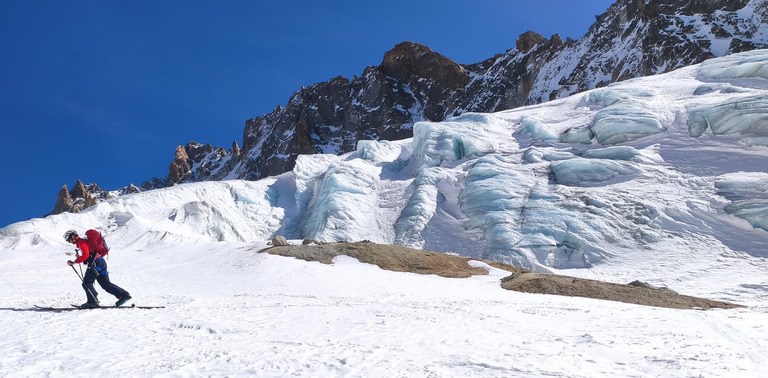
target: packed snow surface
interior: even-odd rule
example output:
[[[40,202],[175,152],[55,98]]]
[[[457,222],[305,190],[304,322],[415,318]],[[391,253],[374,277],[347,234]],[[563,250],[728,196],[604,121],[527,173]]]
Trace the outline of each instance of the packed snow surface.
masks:
[[[540,105],[491,114],[464,114],[443,122],[416,122],[412,139],[397,141],[365,141],[351,154],[300,156],[292,172],[254,182],[232,181],[194,183],[118,197],[76,214],[63,214],[22,222],[0,229],[0,287],[3,337],[0,376],[79,375],[442,376],[768,376],[768,125],[768,51],[762,50],[715,59],[664,75],[631,80]],[[703,311],[669,310],[586,299],[516,293],[500,289],[499,280],[505,273],[489,267],[490,276],[456,279],[390,272],[340,256],[332,266],[257,253],[274,235],[323,241],[369,240],[505,262],[542,271],[622,283],[639,280],[687,294],[747,305],[743,309]],[[165,305],[157,310],[128,309],[43,313],[30,310],[34,304],[65,306],[85,301],[78,277],[65,263],[73,249],[62,240],[65,230],[99,228],[112,246],[109,263],[112,280],[132,293],[138,305]],[[102,291],[102,303],[114,301]]]

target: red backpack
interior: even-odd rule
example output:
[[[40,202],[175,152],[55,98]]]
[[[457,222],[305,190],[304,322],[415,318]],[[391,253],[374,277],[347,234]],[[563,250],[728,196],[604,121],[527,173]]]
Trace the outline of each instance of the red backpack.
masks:
[[[92,229],[85,231],[85,235],[95,251],[100,255],[103,256],[107,255],[109,251],[109,247],[107,246],[106,242],[102,236],[99,231]]]

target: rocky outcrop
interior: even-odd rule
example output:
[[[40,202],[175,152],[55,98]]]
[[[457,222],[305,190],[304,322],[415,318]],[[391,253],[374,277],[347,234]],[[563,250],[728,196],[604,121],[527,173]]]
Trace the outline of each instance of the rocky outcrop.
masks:
[[[189,157],[186,150],[183,146],[177,146],[174,158],[169,167],[168,181],[169,180],[176,183],[181,182],[183,177],[191,171],[191,166],[189,163]]]
[[[536,45],[548,42],[546,38],[539,34],[532,31],[529,31],[522,34],[517,38],[516,43],[516,47],[519,52],[523,53],[527,53],[531,51]]]
[[[65,212],[74,212],[74,205],[69,192],[67,185],[64,185],[59,192],[57,198],[54,208],[51,214],[57,214]]]
[[[423,93],[427,93],[431,87],[436,86],[454,91],[464,87],[470,81],[469,72],[461,65],[440,54],[434,52],[428,47],[412,42],[404,42],[397,45],[385,54],[382,62],[378,68],[384,75],[397,81],[419,89]],[[430,98],[440,97],[440,93],[435,92]],[[443,113],[436,113],[434,117],[442,117]]]
[[[241,151],[237,141],[233,141],[231,149],[231,154],[233,158],[234,159],[238,159],[241,153]]]
[[[290,246],[290,244],[286,239],[285,237],[281,236],[276,236],[272,239],[271,244],[274,246]]]
[[[531,293],[581,297],[622,302],[641,305],[681,309],[698,309],[705,310],[713,308],[729,309],[743,307],[737,304],[684,295],[665,288],[660,288],[638,281],[625,285],[553,274],[539,274],[526,269],[488,260],[480,260],[494,268],[510,271],[510,275],[501,280],[501,287],[508,290]],[[458,278],[489,274],[488,269],[469,265],[471,258],[422,250],[411,249],[403,246],[379,244],[367,242],[351,243],[345,242],[316,245],[288,246],[273,242],[273,247],[260,251],[266,253],[328,264],[332,264],[335,257],[342,255],[352,257],[363,263],[373,264],[384,270],[422,274],[433,274],[449,278]]]
[[[373,264],[384,270],[422,274],[433,274],[448,278],[464,278],[476,275],[487,275],[489,270],[479,267],[474,267],[469,264],[471,258],[422,250],[417,250],[402,246],[379,244],[368,242],[350,242],[311,244],[304,244],[300,246],[294,246],[278,245],[273,242],[273,246],[260,252],[289,257],[293,257],[307,261],[315,261],[326,264],[332,264],[334,259],[338,256],[343,255],[354,258],[363,263]],[[518,274],[529,272],[529,270],[487,260],[482,261],[494,267]]]
[[[201,144],[193,141],[184,146],[177,146],[173,160],[169,166],[169,173],[165,179],[155,179],[151,182],[146,182],[141,186],[145,189],[151,189],[159,187],[163,187],[185,182],[193,182],[211,180],[220,180],[229,172],[239,160],[241,151],[236,141],[232,145],[229,153],[221,147],[215,147],[209,144]]]
[[[133,194],[143,192],[140,188],[133,184],[129,184],[129,185],[125,187],[120,189],[120,195],[122,195]]]
[[[503,279],[501,285],[503,289],[529,293],[546,294],[589,298],[621,302],[640,305],[681,309],[697,309],[706,310],[714,308],[728,309],[743,307],[737,304],[684,295],[668,289],[656,287],[639,281],[635,281],[625,285],[594,280],[584,279],[561,275],[528,272],[519,274],[515,273]]]
[[[50,214],[58,214],[64,212],[79,212],[113,196],[109,192],[100,188],[95,184],[84,185],[80,180],[77,180],[71,191],[65,184],[62,188],[59,193],[53,210]]]
[[[82,210],[96,204],[97,200],[80,180],[77,180],[75,185],[70,192],[71,197],[73,200],[74,206]],[[102,191],[96,184],[90,184],[92,185],[91,189],[98,192]]]

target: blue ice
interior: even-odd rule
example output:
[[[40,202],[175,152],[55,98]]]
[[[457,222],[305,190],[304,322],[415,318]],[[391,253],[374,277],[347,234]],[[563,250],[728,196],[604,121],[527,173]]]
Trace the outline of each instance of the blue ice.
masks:
[[[657,116],[645,106],[641,104],[621,102],[598,111],[590,126],[591,130],[600,144],[607,145],[622,143],[631,141],[663,132],[667,129],[661,123]]]
[[[533,140],[538,141],[554,141],[560,138],[554,133],[541,121],[537,119],[529,117],[521,117],[521,124],[522,130],[529,134]]]
[[[640,154],[638,150],[630,146],[612,146],[610,147],[587,150],[582,155],[582,157],[589,158],[603,159],[620,160],[631,160]]]
[[[709,80],[716,81],[749,78],[757,78],[768,79],[768,50],[763,49],[746,52],[731,56],[723,57],[716,60],[706,61],[700,66],[698,80]]]
[[[723,135],[739,133],[741,134],[761,137],[768,136],[768,96],[749,96],[728,100],[716,105],[698,106],[692,106],[688,108],[688,119],[687,123],[690,137],[699,137],[709,128],[714,135]]]
[[[555,181],[559,184],[574,186],[579,186],[592,185],[612,179],[619,176],[625,176],[640,172],[639,169],[626,162],[619,162],[610,160],[584,159],[572,159],[553,163],[551,167],[555,177]]]

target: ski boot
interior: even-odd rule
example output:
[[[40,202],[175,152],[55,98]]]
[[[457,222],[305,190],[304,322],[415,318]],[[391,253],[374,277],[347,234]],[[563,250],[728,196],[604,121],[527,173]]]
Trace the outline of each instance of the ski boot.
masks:
[[[115,304],[116,307],[119,307],[125,303],[132,298],[129,293],[125,293]]]
[[[89,301],[85,303],[80,306],[81,309],[89,309],[101,307],[100,306],[98,299],[93,301]]]

